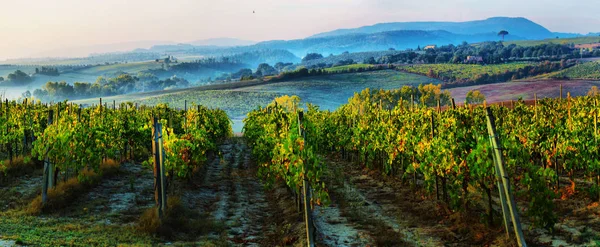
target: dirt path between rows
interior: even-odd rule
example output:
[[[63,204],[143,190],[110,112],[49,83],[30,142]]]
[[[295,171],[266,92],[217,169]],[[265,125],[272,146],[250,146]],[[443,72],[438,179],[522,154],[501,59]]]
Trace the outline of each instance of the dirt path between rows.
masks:
[[[263,246],[267,236],[272,235],[277,231],[275,224],[270,224],[274,212],[278,210],[273,208],[267,200],[267,195],[262,185],[256,176],[256,168],[251,159],[250,151],[241,138],[232,138],[219,147],[222,157],[217,157],[206,166],[201,182],[197,189],[186,190],[183,194],[184,199],[189,207],[198,211],[213,220],[223,224],[228,242],[233,245],[256,246]]]
[[[69,217],[82,217],[89,214],[96,215],[102,224],[134,225],[136,223],[143,211],[155,205],[154,198],[153,173],[151,169],[140,164],[128,163],[124,163],[120,165],[118,174],[105,178],[96,186],[87,193],[82,195],[71,205],[66,210],[62,210]]]
[[[341,162],[335,159],[326,159],[329,169],[327,178],[332,186],[330,192],[334,205],[339,205],[342,216],[352,223],[352,228],[359,232],[358,236],[365,235],[349,246],[363,246],[367,245],[376,246],[442,246],[445,244],[436,236],[445,229],[434,226],[425,226],[409,211],[403,210],[402,205],[397,203],[397,192],[392,187],[387,185],[382,181],[378,181],[367,175],[362,169],[358,169],[346,162]]]
[[[5,211],[23,206],[36,196],[37,194],[41,192],[42,170],[40,169],[31,174],[27,174],[22,176],[16,177],[9,183],[5,184],[4,185],[0,184],[0,211]]]

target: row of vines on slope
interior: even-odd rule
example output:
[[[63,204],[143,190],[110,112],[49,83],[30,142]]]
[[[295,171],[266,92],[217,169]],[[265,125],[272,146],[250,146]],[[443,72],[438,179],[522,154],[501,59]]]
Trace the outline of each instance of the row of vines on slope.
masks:
[[[412,103],[402,97],[400,90],[382,91],[371,91],[367,89],[353,97],[348,102],[333,112],[320,110],[310,105],[307,114],[307,125],[312,130],[306,135],[314,149],[329,153],[334,152],[389,175],[399,176],[405,181],[415,183],[420,180],[427,191],[434,192],[453,210],[466,210],[475,203],[474,189],[487,196],[488,214],[491,222],[492,194],[495,184],[495,173],[486,125],[486,112],[484,107],[461,107],[442,110]],[[519,200],[527,202],[526,213],[536,225],[551,228],[557,218],[553,212],[554,200],[560,197],[568,198],[569,192],[559,187],[559,176],[569,176],[572,188],[578,183],[575,174],[586,179],[577,188],[585,189],[593,199],[599,200],[600,182],[600,158],[598,154],[597,131],[598,98],[588,96],[564,99],[544,99],[532,107],[518,101],[512,109],[498,106],[491,106],[496,122],[508,171]],[[270,179],[282,178],[292,186],[296,185],[294,178],[307,172],[293,166],[300,160],[294,143],[304,141],[295,135],[295,111],[287,111],[282,107],[275,107],[270,112],[267,108],[251,112],[246,122],[246,136],[253,141],[254,153],[262,164],[263,175]]]
[[[253,154],[259,165],[258,175],[270,186],[277,182],[284,182],[295,194],[300,194],[305,178],[312,188],[312,198],[317,204],[330,202],[325,182],[321,178],[326,167],[316,154],[316,139],[310,137],[317,135],[315,124],[309,116],[299,124],[299,112],[304,112],[299,107],[299,98],[284,96],[277,99],[266,107],[257,109],[249,113],[244,121],[244,135],[249,141]],[[300,128],[304,129],[306,134],[301,134]]]
[[[10,158],[17,154],[27,155],[34,159],[47,160],[55,166],[54,177],[61,175],[65,180],[71,175],[79,175],[79,179],[85,179],[80,172],[84,168],[98,173],[101,162],[106,159],[121,160],[131,159],[137,161],[151,159],[152,120],[155,116],[166,126],[163,130],[165,157],[165,165],[168,177],[191,177],[192,171],[206,162],[208,154],[218,152],[217,144],[232,134],[230,121],[224,110],[212,109],[197,105],[188,110],[179,110],[170,108],[166,105],[158,105],[154,107],[138,106],[131,103],[124,103],[110,107],[105,104],[87,108],[65,102],[49,106],[42,103],[5,101],[0,116],[0,143],[7,151],[7,160],[0,163],[0,172],[11,162]],[[47,120],[52,119],[51,123]]]

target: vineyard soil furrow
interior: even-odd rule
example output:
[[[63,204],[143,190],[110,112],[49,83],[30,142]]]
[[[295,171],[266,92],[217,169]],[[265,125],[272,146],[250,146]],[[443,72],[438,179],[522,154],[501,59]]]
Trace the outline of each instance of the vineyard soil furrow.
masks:
[[[532,223],[530,218],[526,215],[522,213],[520,215],[522,225],[524,232],[529,244],[535,246],[573,246],[577,247],[590,246],[594,245],[594,239],[600,237],[600,206],[596,203],[591,203],[579,194],[568,200],[556,200],[557,210],[560,214],[558,222],[554,224],[554,233],[546,229],[531,227]],[[495,194],[492,198],[494,202],[493,208],[499,216],[502,212],[500,205],[500,198]],[[529,208],[525,202],[517,202],[521,213]]]
[[[42,180],[41,169],[32,174],[19,177],[19,179],[3,185],[0,185],[0,210],[5,211],[10,209],[14,209],[25,204],[35,196],[41,189],[40,185]]]
[[[139,164],[129,163],[124,163],[120,165],[119,172],[112,176],[105,178],[87,193],[81,196],[63,211],[68,212],[69,217],[76,217],[91,214],[98,215],[103,224],[134,224],[145,209],[154,206],[154,198],[151,196],[153,192],[153,176],[152,171],[145,168]]]
[[[363,170],[350,163],[330,158],[328,164],[331,170],[336,176],[339,181],[334,182],[337,188],[333,189],[333,195],[346,199],[347,214],[354,216],[354,220],[358,221],[359,225],[367,230],[377,245],[385,245],[394,244],[418,246],[442,246],[444,242],[439,239],[440,233],[446,231],[433,222],[428,226],[416,215],[411,215],[411,211],[406,211],[402,206],[409,206],[400,204],[395,200],[402,199],[397,197],[407,196],[414,197],[410,194],[399,195],[397,191],[393,187],[388,184],[364,174]],[[415,207],[419,207],[419,205],[411,205]]]
[[[315,225],[317,230],[318,236],[317,240],[327,246],[364,246],[373,242],[371,238],[367,232],[356,228],[356,224],[353,224],[350,219],[344,216],[339,207],[335,205],[331,205],[327,207],[316,206],[313,212]]]
[[[242,139],[233,139],[234,144],[232,150],[235,162],[231,172],[231,181],[233,193],[232,193],[228,211],[229,216],[226,224],[229,229],[229,238],[236,244],[243,244],[247,246],[260,246],[263,236],[276,229],[265,227],[268,222],[267,219],[271,216],[269,206],[263,188],[260,183],[256,180],[255,173],[251,163],[250,155]]]
[[[195,209],[215,220],[218,224],[222,224],[229,243],[233,245],[256,246],[264,246],[265,237],[272,235],[278,229],[270,224],[273,210],[267,200],[267,196],[263,187],[256,177],[256,168],[252,162],[251,158],[243,139],[239,138],[232,138],[219,147],[222,157],[216,157],[207,166],[203,174],[202,183],[198,189],[187,190],[182,194],[189,202],[190,207]]]

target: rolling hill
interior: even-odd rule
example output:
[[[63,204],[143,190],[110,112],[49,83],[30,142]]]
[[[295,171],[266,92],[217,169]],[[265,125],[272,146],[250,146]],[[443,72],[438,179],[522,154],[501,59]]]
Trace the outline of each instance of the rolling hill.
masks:
[[[211,56],[218,56],[262,50],[286,50],[294,54],[295,56],[302,57],[311,52],[321,53],[325,55],[332,54],[339,54],[346,52],[382,51],[390,48],[394,48],[398,50],[411,48],[415,49],[419,46],[423,47],[432,44],[438,45],[459,44],[465,41],[472,43],[501,39],[495,33],[473,34],[458,34],[440,30],[431,31],[413,30],[401,30],[367,34],[351,34],[318,38],[310,38],[291,40],[278,40],[261,42],[251,46],[235,47],[214,47],[183,45],[165,45],[153,47],[145,52],[157,52],[173,54],[195,54]],[[524,39],[515,35],[505,37],[507,40],[520,39]]]
[[[461,22],[403,22],[383,23],[355,28],[347,29],[340,29],[313,35],[309,38],[317,38],[360,33],[374,33],[401,30],[422,30],[426,31],[443,30],[458,34],[467,34],[496,33],[501,30],[508,30],[511,35],[519,36],[528,39],[540,39],[553,37],[553,33],[544,27],[525,18],[519,17],[514,18],[508,17],[493,17],[484,20],[480,20]]]
[[[390,48],[394,48],[398,50],[421,47],[432,44],[436,45],[459,44],[464,41],[471,43],[494,40],[500,39],[495,33],[479,34],[458,34],[440,30],[431,31],[413,30],[400,30],[366,34],[360,33],[317,38],[312,38],[283,41],[271,41],[259,43],[250,47],[277,49],[283,49],[288,50],[298,56],[303,56],[310,52],[316,52],[324,54],[338,54],[346,52],[382,51]],[[507,37],[507,39],[523,39],[517,36]]]

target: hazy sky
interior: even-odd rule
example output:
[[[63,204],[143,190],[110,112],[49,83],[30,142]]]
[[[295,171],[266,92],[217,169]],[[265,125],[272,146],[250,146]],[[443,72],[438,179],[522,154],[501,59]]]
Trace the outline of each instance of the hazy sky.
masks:
[[[463,21],[498,16],[526,17],[556,32],[600,32],[599,0],[504,0],[500,1],[482,0],[310,0],[221,0],[217,1],[199,0],[31,0],[0,0],[0,58],[36,56],[46,51],[73,47],[139,41],[166,41],[183,42],[216,37],[231,37],[259,41],[264,40],[301,38],[320,32],[340,28],[356,27],[380,22],[437,20],[442,21]]]

